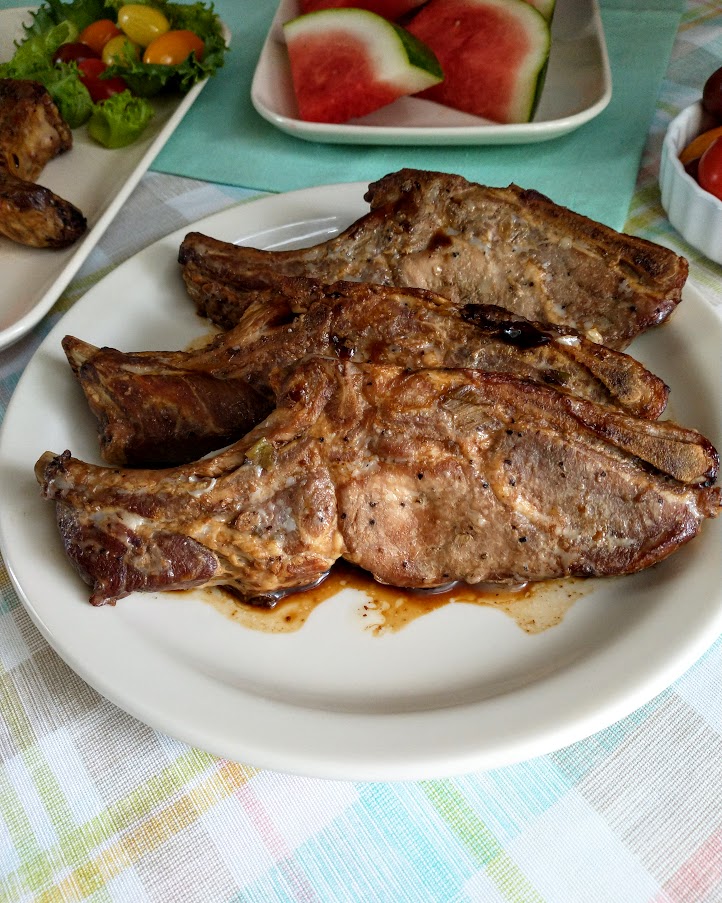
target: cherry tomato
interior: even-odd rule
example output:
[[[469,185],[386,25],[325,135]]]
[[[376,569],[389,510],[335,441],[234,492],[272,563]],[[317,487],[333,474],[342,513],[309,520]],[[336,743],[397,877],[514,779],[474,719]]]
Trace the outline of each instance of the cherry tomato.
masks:
[[[119,76],[103,79],[99,77],[107,68],[106,64],[100,59],[87,59],[78,63],[78,67],[81,72],[81,81],[88,91],[94,103],[98,103],[110,97],[127,89],[127,83]]]
[[[680,162],[685,165],[695,159],[701,157],[704,152],[718,137],[722,136],[722,125],[705,131],[692,140],[683,150],[679,156]]]
[[[718,138],[709,146],[700,159],[698,171],[698,179],[701,187],[722,201],[722,138]]]
[[[96,57],[80,60],[78,63],[78,68],[82,74],[81,75],[81,80],[87,77],[90,78],[97,78],[100,74],[106,70],[107,66],[102,60]]]
[[[116,76],[107,79],[93,78],[87,78],[82,80],[90,94],[91,98],[94,103],[99,103],[116,94],[118,94],[128,89],[126,82],[120,77]]]
[[[703,88],[702,104],[705,110],[717,119],[722,120],[722,67],[712,73],[707,80]]]
[[[143,56],[143,62],[149,64],[178,65],[186,60],[193,51],[197,59],[202,59],[204,48],[204,42],[193,32],[186,30],[171,30],[156,38],[146,49]]]
[[[80,32],[79,41],[83,42],[93,48],[99,56],[103,49],[111,38],[121,34],[120,30],[112,20],[108,19],[101,19],[92,23]]]
[[[131,3],[121,7],[118,13],[118,24],[122,31],[134,42],[145,48],[156,38],[170,29],[170,24],[167,18],[159,10],[143,4]]]
[[[61,45],[53,55],[52,59],[54,63],[59,62],[80,62],[87,59],[95,59],[99,58],[99,54],[90,46],[81,42],[70,42]]]
[[[110,39],[102,50],[102,60],[108,65],[116,64],[123,65],[127,65],[140,58],[140,46],[134,43],[123,33],[119,33],[118,35]]]

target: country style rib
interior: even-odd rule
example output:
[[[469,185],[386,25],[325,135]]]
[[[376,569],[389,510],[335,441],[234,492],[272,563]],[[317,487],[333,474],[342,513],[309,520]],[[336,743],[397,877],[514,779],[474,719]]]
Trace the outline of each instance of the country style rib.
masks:
[[[222,242],[194,231],[188,234],[180,246],[179,257],[188,290],[202,313],[226,324],[238,319],[242,310],[233,312],[234,305],[248,303],[248,290],[272,285],[277,276],[306,276],[328,282],[349,280],[429,289],[459,305],[478,303],[499,305],[528,319],[570,327],[612,348],[625,348],[636,335],[666,320],[679,302],[688,271],[687,261],[664,247],[633,236],[622,234],[558,205],[536,191],[517,187],[491,188],[469,182],[459,175],[404,169],[371,184],[365,196],[372,211],[328,241],[301,250],[267,251]]]
[[[109,463],[131,466],[162,466],[190,461],[240,438],[272,410],[274,394],[268,378],[273,367],[287,367],[307,355],[391,364],[415,369],[433,367],[471,368],[515,374],[600,403],[617,406],[640,417],[657,418],[663,411],[669,391],[664,383],[628,355],[597,345],[569,329],[523,320],[498,307],[478,305],[457,306],[430,292],[357,283],[324,284],[304,279],[281,280],[276,290],[259,292],[237,326],[213,339],[207,346],[188,352],[123,352],[109,348],[99,348],[67,335],[62,345],[98,423],[102,458]]]
[[[72,132],[62,118],[47,90],[39,83],[26,80],[0,79],[0,234],[18,243],[32,247],[58,249],[74,243],[87,229],[85,216],[73,204],[34,181],[50,159],[72,148]]]
[[[670,423],[644,421],[512,376],[466,370],[408,370],[311,358],[294,369],[279,388],[277,408],[244,439],[217,455],[182,467],[158,471],[103,468],[48,451],[35,465],[44,496],[54,501],[65,551],[92,590],[92,604],[112,603],[130,593],[226,584],[248,599],[269,601],[273,594],[306,586],[323,576],[340,556],[365,569],[382,582],[403,587],[433,587],[453,581],[522,582],[559,577],[628,574],[661,561],[697,534],[705,518],[719,514],[720,490],[707,484],[716,478],[717,453],[703,436]]]

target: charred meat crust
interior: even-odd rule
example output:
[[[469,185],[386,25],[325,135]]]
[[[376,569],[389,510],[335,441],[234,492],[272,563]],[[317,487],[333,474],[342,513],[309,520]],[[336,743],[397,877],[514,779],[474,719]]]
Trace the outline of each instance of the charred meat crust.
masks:
[[[274,400],[268,377],[272,369],[291,367],[297,360],[311,354],[357,361],[394,364],[411,368],[440,367],[468,367],[513,374],[535,380],[582,397],[621,408],[642,417],[657,418],[664,408],[668,393],[666,385],[629,356],[593,343],[569,329],[526,321],[494,306],[468,305],[461,309],[433,293],[358,283],[337,283],[330,285],[303,279],[288,279],[271,292],[256,292],[256,299],[235,327],[195,351],[126,353],[108,348],[100,349],[67,335],[62,346],[98,423],[102,457],[106,462],[128,466],[161,466],[190,461],[239,438],[271,412]]]
[[[308,585],[324,573],[342,556],[390,584],[411,587],[439,586],[452,580],[514,582],[569,576],[597,576],[632,573],[662,560],[698,533],[704,519],[719,514],[720,489],[701,484],[714,478],[717,454],[698,433],[624,416],[542,386],[507,376],[466,370],[408,370],[310,358],[277,385],[277,407],[265,421],[235,445],[213,457],[177,468],[158,471],[102,468],[48,452],[35,465],[44,496],[56,502],[66,551],[92,590],[92,603],[110,602],[137,590],[229,583],[245,598]],[[682,447],[685,463],[681,480],[660,471]],[[630,436],[644,435],[633,449]],[[689,457],[687,447],[700,447]]]
[[[50,190],[34,182],[48,161],[72,148],[72,132],[64,121],[46,89],[40,83],[24,80],[0,79],[0,235],[28,247],[62,249],[74,243],[87,229],[86,219],[78,208]]]
[[[662,246],[620,233],[553,203],[538,192],[517,187],[491,188],[472,183],[459,176],[406,169],[371,184],[364,198],[371,203],[371,211],[333,239],[309,248],[286,251],[266,251],[225,243],[193,231],[182,242],[178,256],[188,288],[202,312],[228,319],[234,298],[243,305],[248,287],[271,285],[278,276],[305,276],[328,282],[349,280],[429,289],[459,305],[474,303],[496,304],[524,317],[576,329],[614,348],[625,348],[637,334],[664,321],[679,303],[688,272],[687,261]],[[206,303],[206,289],[213,293]]]
[[[0,78],[0,167],[4,166],[7,171],[21,179],[31,181],[35,180],[48,161],[72,148],[72,132],[61,116],[47,89],[37,81]]]
[[[47,188],[36,183],[18,178],[0,167],[0,234],[16,242],[30,247],[54,249],[62,249],[72,244],[85,233],[87,226],[86,219],[79,209]]]

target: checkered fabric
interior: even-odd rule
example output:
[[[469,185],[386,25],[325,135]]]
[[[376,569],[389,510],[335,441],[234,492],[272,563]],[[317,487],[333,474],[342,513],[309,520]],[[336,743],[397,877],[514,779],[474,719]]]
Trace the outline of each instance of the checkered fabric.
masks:
[[[352,783],[291,777],[220,759],[159,734],[100,697],[66,666],[31,624],[0,561],[0,901],[91,901],[123,903],[203,901],[267,901],[397,903],[476,901],[484,903],[710,903],[722,901],[722,639],[677,682],[627,718],[572,746],[521,764],[459,778],[405,783]],[[252,192],[149,173],[51,313],[28,337],[0,354],[0,410],[4,412],[19,375],[44,336],[63,313],[104,274],[151,241],[206,214],[248,199]],[[631,204],[627,230],[671,246],[691,259],[691,276],[715,306],[722,305],[722,270],[688,247],[665,220],[656,181],[663,130],[678,110],[696,99],[705,75],[722,63],[722,11],[718,3],[690,2],[684,16]]]

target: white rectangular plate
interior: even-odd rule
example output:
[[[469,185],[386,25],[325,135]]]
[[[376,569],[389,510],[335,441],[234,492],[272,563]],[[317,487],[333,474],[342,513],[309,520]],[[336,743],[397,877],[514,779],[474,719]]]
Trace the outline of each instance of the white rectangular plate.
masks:
[[[0,236],[0,271],[2,275],[0,294],[0,350],[19,339],[35,326],[50,309],[85,260],[140,179],[203,89],[205,82],[200,82],[185,96],[154,99],[156,114],[140,139],[126,148],[111,150],[102,147],[89,138],[84,127],[74,130],[74,148],[50,162],[39,176],[38,182],[71,202],[82,211],[88,221],[88,231],[74,245],[62,250],[36,249],[20,245]],[[30,21],[31,7],[0,10],[0,62],[12,58],[15,41],[23,37],[22,24]]]
[[[500,125],[418,97],[405,97],[362,118],[341,125],[307,122],[299,120],[282,30],[283,23],[299,14],[298,0],[281,0],[258,62],[251,88],[251,100],[258,113],[282,131],[302,139],[331,143],[410,145],[482,145],[531,143],[550,139],[574,130],[601,113],[611,100],[612,82],[601,18],[596,0],[557,0],[552,29],[552,44],[547,75],[539,106],[532,123]]]

